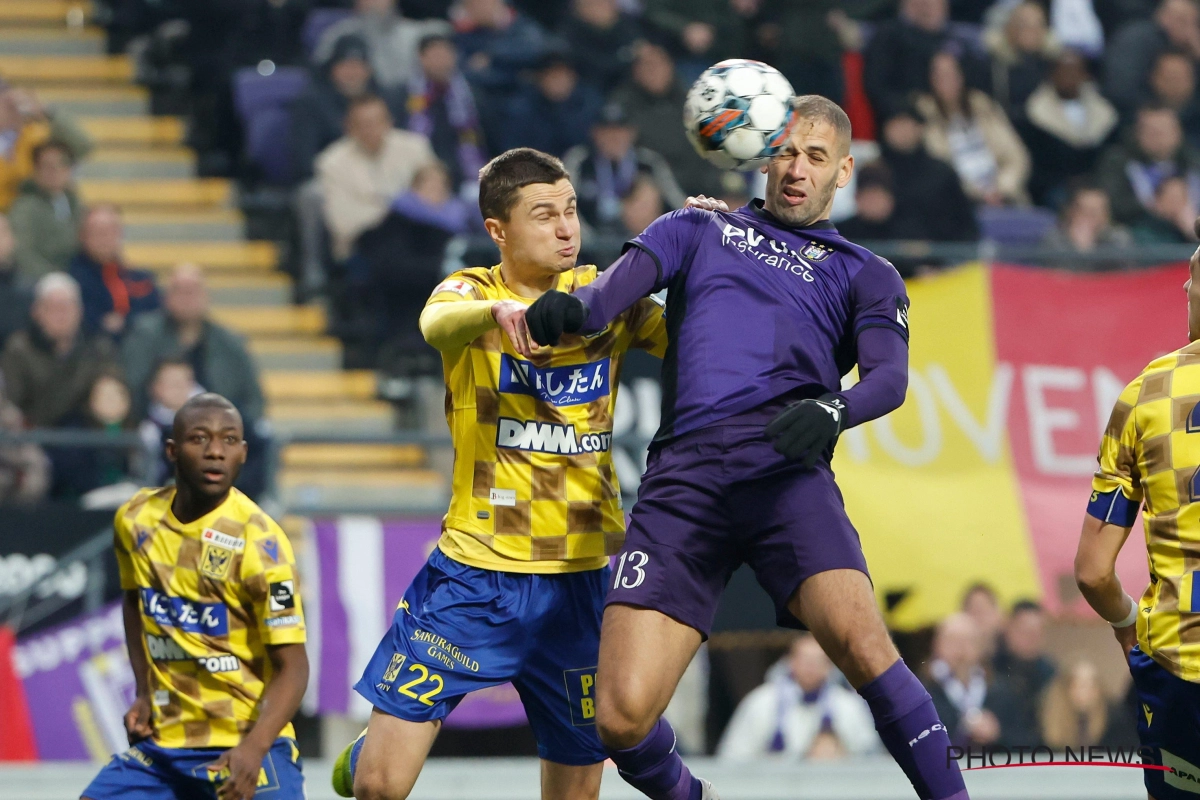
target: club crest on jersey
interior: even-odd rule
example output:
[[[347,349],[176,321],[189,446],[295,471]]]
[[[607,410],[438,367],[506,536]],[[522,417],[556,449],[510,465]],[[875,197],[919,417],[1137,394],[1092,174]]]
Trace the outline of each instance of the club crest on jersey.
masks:
[[[585,404],[609,395],[610,360],[607,358],[594,362],[556,367],[538,367],[530,362],[514,358],[505,353],[501,357],[500,389],[501,393],[529,395],[557,407]]]
[[[801,250],[801,255],[805,258],[811,261],[818,262],[825,259],[835,251],[831,248],[817,242],[811,242]]]
[[[202,575],[217,580],[224,580],[228,575],[234,553],[230,550],[225,549],[218,546],[207,545],[203,548],[200,571]]]

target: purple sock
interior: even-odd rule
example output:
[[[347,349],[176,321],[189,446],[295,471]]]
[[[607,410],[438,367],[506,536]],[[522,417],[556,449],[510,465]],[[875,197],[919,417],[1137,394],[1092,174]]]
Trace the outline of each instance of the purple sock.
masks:
[[[946,751],[950,744],[946,729],[939,719],[930,695],[901,659],[874,680],[859,689],[859,693],[867,702],[872,712],[878,733],[890,753],[908,777],[921,800],[969,800],[963,779],[956,763],[948,760]]]
[[[620,775],[626,782],[653,800],[700,800],[702,789],[699,780],[693,777],[676,750],[676,735],[667,720],[660,718],[652,730],[642,742],[632,748],[621,750],[606,748]]]

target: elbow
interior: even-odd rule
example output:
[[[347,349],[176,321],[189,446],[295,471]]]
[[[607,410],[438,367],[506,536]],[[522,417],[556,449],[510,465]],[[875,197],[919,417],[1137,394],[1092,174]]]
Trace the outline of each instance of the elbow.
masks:
[[[1115,573],[1113,566],[1095,563],[1092,559],[1087,558],[1084,554],[1080,553],[1076,557],[1074,565],[1074,576],[1077,587],[1086,595],[1100,590],[1111,581]]]

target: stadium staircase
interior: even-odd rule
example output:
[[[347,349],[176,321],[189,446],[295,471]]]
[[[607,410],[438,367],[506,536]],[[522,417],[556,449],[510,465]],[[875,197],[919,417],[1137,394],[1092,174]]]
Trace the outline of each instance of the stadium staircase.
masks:
[[[325,311],[320,305],[293,306],[289,276],[277,270],[278,252],[273,242],[247,241],[235,184],[228,180],[196,178],[194,153],[184,145],[185,125],[180,118],[150,116],[147,92],[134,83],[134,64],[125,56],[105,56],[104,31],[89,25],[90,4],[71,0],[0,0],[0,75],[12,83],[34,89],[45,104],[71,112],[97,141],[92,155],[78,168],[79,190],[85,202],[112,202],[124,209],[128,263],[165,275],[180,262],[197,262],[205,271],[214,302],[213,318],[245,335],[261,368],[269,418],[276,432],[355,436],[388,435],[395,427],[391,404],[377,398],[376,377],[371,371],[342,371],[340,342],[328,335]],[[399,510],[436,507],[445,491],[441,474],[427,468],[426,453],[418,446],[375,444],[291,444],[282,451],[278,481],[281,501],[292,509],[329,508]]]

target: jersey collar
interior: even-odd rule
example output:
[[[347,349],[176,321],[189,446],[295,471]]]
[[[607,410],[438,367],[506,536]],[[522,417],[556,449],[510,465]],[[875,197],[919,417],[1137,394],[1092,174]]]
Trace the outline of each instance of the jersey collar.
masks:
[[[820,220],[810,225],[799,227],[787,225],[765,209],[765,204],[763,198],[755,198],[745,207],[748,212],[773,225],[789,230],[801,232],[812,230],[821,230],[836,231],[836,227],[832,221],[828,219]]]

